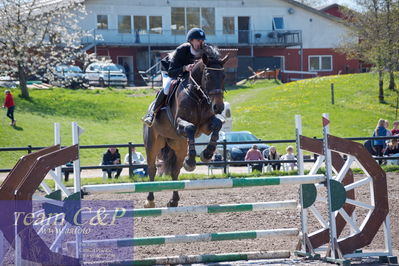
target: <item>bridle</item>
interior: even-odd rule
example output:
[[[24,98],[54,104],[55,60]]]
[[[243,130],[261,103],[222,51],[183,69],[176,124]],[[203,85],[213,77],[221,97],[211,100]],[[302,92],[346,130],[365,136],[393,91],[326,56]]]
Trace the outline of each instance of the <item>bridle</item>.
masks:
[[[201,88],[201,87],[195,80],[192,76],[191,71],[189,73],[190,80],[195,84],[196,89],[200,91],[205,97],[206,98],[208,97],[206,96],[211,96],[221,94],[225,93],[223,89],[216,89],[212,90],[207,93]],[[218,68],[206,67],[205,66],[204,71],[208,70],[219,71],[224,71],[224,68]]]

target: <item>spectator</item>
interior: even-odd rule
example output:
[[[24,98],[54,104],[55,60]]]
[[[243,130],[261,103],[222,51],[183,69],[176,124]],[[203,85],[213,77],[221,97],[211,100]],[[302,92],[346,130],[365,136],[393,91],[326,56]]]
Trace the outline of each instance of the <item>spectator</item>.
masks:
[[[397,139],[392,139],[388,145],[387,148],[384,153],[384,156],[395,157],[399,157],[399,144]],[[399,160],[387,160],[387,164],[390,165],[399,165]]]
[[[69,174],[72,173],[73,173],[73,169],[64,169],[63,171],[64,175],[64,179],[66,183],[69,179]],[[65,165],[65,167],[73,167],[73,161],[69,161],[71,162],[67,162]]]
[[[136,151],[135,146],[132,146],[131,149],[131,163],[134,164],[141,164],[144,166],[133,166],[133,174],[136,174],[146,176],[147,174],[147,170],[146,161],[144,157],[141,152]],[[125,156],[124,161],[125,164],[129,164],[129,154],[128,152]]]
[[[277,152],[275,147],[273,146],[271,146],[269,150],[269,152],[267,156],[263,156],[268,160],[280,160],[281,155]],[[271,165],[271,166],[273,170],[280,170],[281,166],[281,163],[277,162],[268,163]]]
[[[385,120],[383,119],[379,119],[378,123],[374,131],[373,136],[374,137],[388,136],[387,135],[387,131],[388,131],[385,127]],[[383,152],[385,145],[385,140],[383,139],[376,139],[374,140],[373,141],[373,145],[376,151],[376,156],[381,157],[383,156]],[[381,165],[382,164],[382,160],[379,160],[379,164]]]
[[[10,90],[5,90],[5,98],[4,103],[2,107],[3,108],[7,108],[7,114],[6,114],[11,120],[10,126],[16,126],[16,121],[14,118],[14,112],[15,106],[12,94],[11,94]]]
[[[391,132],[393,136],[398,135],[399,135],[399,121],[394,121],[393,124],[393,130],[392,128]]]
[[[288,146],[286,149],[286,151],[287,153],[280,158],[283,160],[296,160],[296,158],[294,154],[294,148],[292,146]],[[294,170],[296,163],[295,162],[291,162],[289,163],[285,163],[285,167],[287,171],[290,170]]]
[[[118,149],[114,146],[112,146],[108,148],[108,150],[103,155],[102,165],[119,165],[121,162],[120,157],[121,159]],[[112,171],[116,171],[115,179],[119,177],[122,170],[122,168],[106,168],[102,170],[105,171],[108,173],[108,178],[111,179],[112,177]]]
[[[262,154],[259,150],[257,145],[255,144],[254,144],[251,149],[248,150],[245,157],[245,161],[249,161],[264,160],[264,158]],[[254,171],[256,170],[261,172],[263,167],[263,163],[253,163],[252,166],[252,171]]]
[[[390,130],[389,129],[389,120],[385,120],[384,128],[385,127],[387,131],[386,137],[387,136],[392,136],[392,134]]]

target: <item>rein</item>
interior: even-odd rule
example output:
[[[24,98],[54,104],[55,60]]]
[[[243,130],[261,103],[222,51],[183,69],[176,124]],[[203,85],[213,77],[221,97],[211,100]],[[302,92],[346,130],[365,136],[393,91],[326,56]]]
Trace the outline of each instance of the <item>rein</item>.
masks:
[[[195,80],[192,76],[192,71],[190,71],[189,74],[190,79],[195,85],[197,89],[198,90],[203,94],[204,98],[206,98],[208,101],[209,102],[208,96],[209,95],[212,96],[210,95],[222,94],[223,92],[223,90],[219,89],[212,90],[208,93],[208,95],[205,92],[201,87]],[[219,68],[205,67],[204,70],[225,71],[224,70],[224,68]]]

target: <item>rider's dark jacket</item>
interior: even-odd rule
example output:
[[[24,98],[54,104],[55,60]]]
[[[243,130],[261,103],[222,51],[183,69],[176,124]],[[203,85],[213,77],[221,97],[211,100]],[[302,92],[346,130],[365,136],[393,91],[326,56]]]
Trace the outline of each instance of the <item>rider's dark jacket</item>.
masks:
[[[179,76],[184,74],[183,70],[183,66],[188,65],[194,63],[195,59],[194,55],[192,54],[190,49],[191,45],[189,42],[181,44],[179,47],[177,47],[173,55],[169,60],[170,62],[168,70],[168,75],[172,78],[176,79]]]

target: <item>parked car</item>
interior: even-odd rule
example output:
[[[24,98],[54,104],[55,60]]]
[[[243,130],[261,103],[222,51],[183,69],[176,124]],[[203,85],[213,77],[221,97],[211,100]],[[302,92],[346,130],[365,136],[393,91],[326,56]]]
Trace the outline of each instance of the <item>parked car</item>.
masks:
[[[219,141],[236,142],[243,142],[242,144],[227,144],[227,148],[226,159],[232,161],[244,161],[247,152],[253,145],[253,143],[244,143],[246,142],[257,141],[261,140],[255,136],[248,131],[240,131],[224,132],[220,131]],[[264,150],[269,150],[269,145],[259,143],[257,145],[262,154]],[[223,154],[223,147],[219,145],[218,148],[220,154]]]
[[[118,86],[125,87],[127,84],[127,78],[125,74],[114,64],[110,63],[92,63],[86,68],[85,75],[86,79],[88,80],[90,85],[101,86],[99,87],[112,86]]]
[[[53,74],[54,79],[52,83],[59,86],[71,88],[75,89],[76,88],[83,88],[88,87],[88,80],[86,79],[84,74],[81,68],[77,66],[71,65],[58,65],[60,66],[56,66],[54,76]]]

